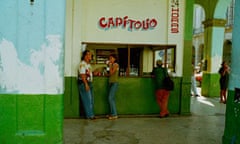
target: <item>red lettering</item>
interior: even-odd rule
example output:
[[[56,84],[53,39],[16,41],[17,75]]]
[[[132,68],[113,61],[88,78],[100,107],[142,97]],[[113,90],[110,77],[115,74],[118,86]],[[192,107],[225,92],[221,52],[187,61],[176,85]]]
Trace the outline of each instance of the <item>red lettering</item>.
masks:
[[[157,20],[156,19],[152,19],[150,22],[150,27],[156,27],[157,23]]]
[[[178,18],[179,17],[179,13],[172,13],[171,16],[173,17],[177,17]]]
[[[177,0],[176,1],[172,1],[171,17],[171,33],[178,33],[179,31],[179,1]]]
[[[179,24],[178,26],[178,23],[172,23],[171,26],[172,27],[178,28]]]
[[[115,23],[116,27],[120,26],[121,25],[123,20],[121,19],[123,18],[117,17],[115,21],[117,22],[115,22],[116,24]]]
[[[171,33],[178,33],[179,32],[178,28],[171,28]]]
[[[124,28],[126,27],[128,20],[127,22],[128,16],[125,16],[124,19]]]
[[[171,20],[172,24],[174,22],[178,23],[179,21],[178,17],[175,18],[174,16]]]
[[[133,27],[133,22],[134,24],[135,20],[130,20],[132,19],[128,20],[130,24],[129,28],[130,28],[131,31]]]
[[[108,27],[109,29],[112,24],[112,27],[114,27],[114,23],[113,18],[112,16],[110,19],[109,17],[108,23]]]
[[[136,21],[134,25],[135,29],[140,29],[142,25],[143,24],[139,21],[137,21],[137,23]]]
[[[172,8],[172,13],[179,13],[179,8],[174,9],[176,8]]]
[[[101,19],[100,17],[99,24],[102,28],[106,28],[107,24],[108,23],[104,23],[105,21],[105,17],[102,17]]]
[[[142,21],[142,25],[144,30],[147,30],[149,27],[148,22],[148,18],[147,21]]]
[[[138,21],[140,20],[129,19],[128,16],[126,16],[122,18],[120,17],[115,17],[117,18],[110,17],[108,18],[102,17],[99,19],[99,23],[100,27],[104,29],[115,28],[122,26],[124,28],[128,28],[128,30],[132,31],[132,29],[139,30],[141,29],[144,30],[152,29],[157,26],[157,20],[155,19],[151,19],[147,18],[146,20]],[[178,20],[177,18],[176,20]]]

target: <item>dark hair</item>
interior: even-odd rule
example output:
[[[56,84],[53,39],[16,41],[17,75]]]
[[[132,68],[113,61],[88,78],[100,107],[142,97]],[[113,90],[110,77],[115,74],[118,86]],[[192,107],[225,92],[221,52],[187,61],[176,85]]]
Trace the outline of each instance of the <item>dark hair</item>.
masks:
[[[222,65],[226,64],[226,61],[223,61],[221,65],[224,66]]]
[[[110,54],[109,57],[111,56],[111,57],[115,58],[115,62],[117,63],[118,62],[118,58],[116,54]]]
[[[82,54],[81,60],[84,60],[85,55],[86,56],[88,52],[91,52],[89,50],[85,50]]]

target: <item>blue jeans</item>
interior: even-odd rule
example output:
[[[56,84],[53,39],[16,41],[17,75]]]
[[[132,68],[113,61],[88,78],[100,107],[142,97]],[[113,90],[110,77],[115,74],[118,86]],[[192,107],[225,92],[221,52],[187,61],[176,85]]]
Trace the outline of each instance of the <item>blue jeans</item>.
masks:
[[[84,109],[86,116],[86,118],[90,118],[94,117],[94,111],[93,113],[94,107],[94,102],[93,87],[91,82],[88,83],[88,84],[90,88],[90,90],[88,91],[85,90],[85,87],[84,83],[78,83],[79,93],[80,94]]]
[[[117,82],[115,83],[110,83],[109,86],[109,94],[108,98],[110,109],[110,115],[113,116],[117,116],[117,113],[115,101],[115,94],[118,87],[118,83]]]
[[[197,85],[196,81],[195,76],[191,76],[191,92],[192,92],[194,96],[198,95],[197,91],[197,87],[196,89]]]

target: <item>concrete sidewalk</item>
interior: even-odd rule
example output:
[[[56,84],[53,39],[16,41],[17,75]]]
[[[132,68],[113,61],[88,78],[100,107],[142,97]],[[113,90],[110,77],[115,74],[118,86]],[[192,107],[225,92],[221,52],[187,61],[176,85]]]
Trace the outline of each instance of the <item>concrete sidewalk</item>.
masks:
[[[176,116],[171,115],[167,118],[161,118],[161,119],[156,116],[146,117],[120,117],[116,120],[109,120],[103,117],[93,121],[82,119],[64,119],[64,143],[67,144],[221,144],[221,142],[224,130],[225,120],[225,109],[226,105],[219,103],[218,98],[207,98],[200,96],[202,97],[191,97],[191,116]]]

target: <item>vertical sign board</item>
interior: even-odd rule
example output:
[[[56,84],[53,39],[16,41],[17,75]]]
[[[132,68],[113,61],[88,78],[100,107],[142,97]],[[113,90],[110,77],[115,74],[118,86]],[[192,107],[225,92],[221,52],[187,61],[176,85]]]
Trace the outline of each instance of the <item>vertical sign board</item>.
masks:
[[[63,49],[65,17],[65,0],[59,0],[1,0],[0,3],[0,64],[0,143],[3,144],[17,143],[32,144],[38,144],[49,143],[53,144],[62,143],[63,107],[62,101],[63,97]]]

